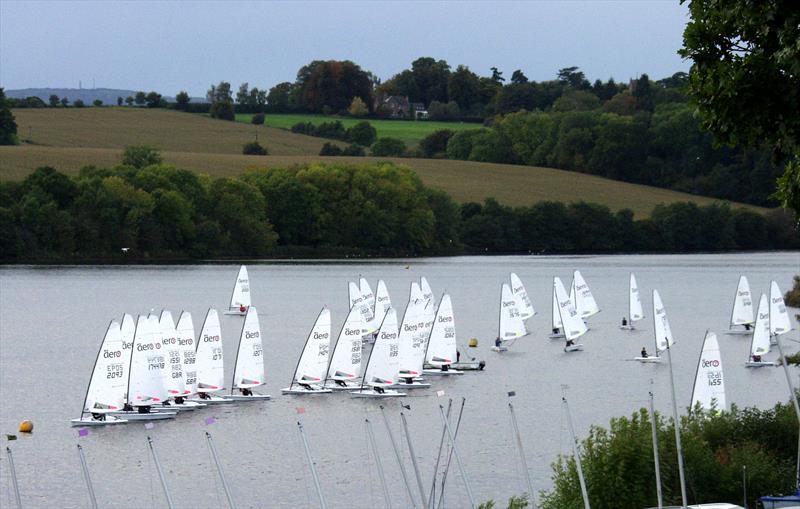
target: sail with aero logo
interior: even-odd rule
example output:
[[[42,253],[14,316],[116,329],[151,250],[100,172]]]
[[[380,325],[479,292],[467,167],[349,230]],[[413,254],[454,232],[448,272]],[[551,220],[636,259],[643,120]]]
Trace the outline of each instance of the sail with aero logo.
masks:
[[[767,296],[762,294],[759,301],[759,305],[756,314],[756,319],[748,359],[745,364],[746,367],[753,368],[768,366],[774,366],[775,362],[765,361],[762,360],[762,356],[768,354],[771,348],[769,325],[769,306]]]
[[[644,315],[643,308],[637,282],[634,274],[630,272],[629,281],[629,306],[627,319],[627,323],[623,322],[623,324],[619,327],[624,330],[635,330],[634,322],[644,319]]]
[[[350,310],[355,309],[359,314],[361,322],[361,332],[362,338],[369,338],[371,334],[369,324],[372,319],[372,313],[367,302],[358,285],[351,281],[348,284],[349,308]]]
[[[181,396],[186,397],[196,393],[196,367],[195,363],[196,349],[196,342],[193,322],[191,313],[187,311],[183,311],[180,316],[176,328],[179,349],[181,354],[183,390]]]
[[[417,282],[412,282],[411,284],[409,296],[409,302],[419,301],[423,301],[425,300],[423,292],[421,288]]]
[[[367,334],[375,334],[380,326],[380,322],[376,321],[375,310],[375,296],[368,282],[364,277],[359,277],[359,287],[360,293],[363,299],[363,303],[365,310],[365,314],[364,318],[367,332]]]
[[[239,270],[232,292],[228,310],[223,314],[230,315],[237,315],[244,316],[251,305],[251,298],[249,278],[246,266],[242,265]]]
[[[240,336],[237,352],[231,389],[231,394],[226,397],[239,401],[249,401],[270,399],[269,395],[254,393],[252,389],[265,384],[263,345],[258,313],[255,306],[250,306],[247,311]]]
[[[289,387],[282,389],[283,394],[303,394],[332,392],[331,390],[323,387],[326,375],[328,364],[331,330],[331,318],[330,311],[324,307],[320,312],[307,338],[299,359]]]
[[[350,390],[359,389],[359,385],[352,383],[360,377],[362,357],[362,334],[363,324],[361,311],[358,306],[352,306],[340,332],[336,343],[330,356],[330,360],[327,369],[327,379],[334,382],[333,385],[325,383],[327,387],[336,390]]]
[[[520,278],[513,271],[510,275],[510,279],[511,289],[516,299],[522,320],[525,320],[535,315],[537,311],[535,311],[526,289]]]
[[[432,369],[424,369],[423,373],[427,375],[454,375],[463,374],[460,370],[452,369],[451,365],[457,361],[457,346],[456,331],[453,308],[450,295],[445,293],[442,297],[436,313],[427,347],[425,363]]]
[[[162,351],[166,362],[165,371],[165,389],[169,398],[182,397],[184,388],[183,377],[183,368],[176,327],[171,312],[167,310],[162,310],[159,320],[160,339],[162,343]]]
[[[579,351],[583,349],[583,345],[574,343],[576,340],[585,334],[588,330],[586,325],[568,295],[560,278],[554,277],[554,283],[555,293],[561,322],[563,327],[566,343],[564,351],[569,352]]]
[[[704,410],[713,410],[722,411],[726,409],[726,399],[721,355],[716,334],[712,332],[706,332],[698,364],[692,396],[692,408],[698,405]]]
[[[782,294],[776,282],[772,281],[770,287],[769,304],[769,327],[771,335],[779,335],[784,334],[792,330],[791,323]]]
[[[579,270],[575,270],[573,276],[573,281],[570,298],[577,311],[582,319],[588,318],[600,312],[600,309],[596,302],[590,289]]]
[[[223,346],[218,311],[210,307],[207,313],[202,326],[200,334],[196,343],[195,359],[196,387],[197,397],[190,400],[211,404],[227,403],[233,401],[215,394],[224,389],[224,367]]]
[[[390,308],[386,313],[372,349],[367,360],[360,390],[351,392],[351,397],[365,397],[380,398],[405,396],[405,394],[391,389],[397,385],[397,379],[399,368],[399,337],[398,322],[396,311]]]
[[[421,276],[420,279],[420,285],[419,285],[423,300],[430,301],[434,300],[433,292],[429,283],[425,276]]]
[[[728,334],[747,335],[754,333],[752,326],[754,324],[752,295],[751,294],[749,283],[746,276],[742,275],[739,279],[732,307],[729,330],[724,333]]]
[[[125,403],[125,396],[127,377],[127,367],[124,363],[122,335],[119,322],[114,320],[110,322],[101,344],[87,390],[80,418],[70,420],[73,426],[117,424],[128,422],[122,419],[105,414],[122,409]]]
[[[520,313],[516,299],[510,287],[507,283],[502,283],[499,316],[499,320],[498,337],[492,350],[503,351],[518,339],[528,334],[524,322]]]
[[[392,307],[390,296],[386,285],[383,280],[379,280],[375,292],[375,306],[373,312],[378,323],[383,323],[386,312]]]
[[[429,319],[432,327],[432,322],[428,309],[434,305],[421,298],[408,303],[400,326],[399,337],[399,367],[397,387],[412,389],[419,388],[429,388],[430,384],[418,380],[422,375],[425,353],[425,349],[430,329],[427,328]],[[417,284],[412,282],[412,286]]]

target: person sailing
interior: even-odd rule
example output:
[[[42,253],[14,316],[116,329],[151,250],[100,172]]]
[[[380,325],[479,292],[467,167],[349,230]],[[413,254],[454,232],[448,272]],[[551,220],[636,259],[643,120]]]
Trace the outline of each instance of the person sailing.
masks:
[[[643,345],[641,352],[641,357],[644,358],[648,358],[648,354],[645,347]]]
[[[495,347],[500,348],[502,344],[502,341],[500,337],[498,336],[495,341]]]
[[[623,328],[624,327],[628,325],[628,322],[626,317],[624,317],[623,316],[621,324]]]
[[[567,347],[574,346],[574,341],[572,339],[568,339],[566,342],[566,345]]]

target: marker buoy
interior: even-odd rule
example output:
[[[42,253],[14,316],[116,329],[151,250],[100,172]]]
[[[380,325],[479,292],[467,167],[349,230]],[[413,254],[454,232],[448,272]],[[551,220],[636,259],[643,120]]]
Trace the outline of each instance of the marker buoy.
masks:
[[[28,420],[24,420],[20,423],[19,428],[19,432],[27,433],[31,433],[33,430],[33,425],[32,421]]]
[[[468,342],[468,346],[473,348],[478,346],[478,340],[475,338],[470,338]]]

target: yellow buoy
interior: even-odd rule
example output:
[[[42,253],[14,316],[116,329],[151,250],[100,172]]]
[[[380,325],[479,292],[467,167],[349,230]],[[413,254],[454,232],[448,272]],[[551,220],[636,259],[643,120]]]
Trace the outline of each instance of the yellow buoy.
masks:
[[[471,347],[477,347],[478,345],[478,340],[475,338],[470,338],[468,342],[468,346]]]
[[[33,430],[33,425],[32,421],[28,420],[24,420],[20,423],[19,428],[19,432],[27,433],[31,433]]]

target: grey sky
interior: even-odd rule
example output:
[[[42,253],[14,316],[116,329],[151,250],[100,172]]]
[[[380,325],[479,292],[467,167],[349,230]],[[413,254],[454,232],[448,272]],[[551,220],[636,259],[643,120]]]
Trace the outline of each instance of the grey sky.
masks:
[[[87,89],[95,79],[97,87],[155,90],[171,95],[182,89],[203,96],[210,83],[222,80],[268,88],[281,81],[293,81],[298,68],[314,59],[350,59],[385,80],[421,55],[447,60],[450,65],[464,64],[483,76],[495,65],[508,77],[520,67],[531,80],[554,79],[557,69],[577,64],[590,78],[626,80],[645,72],[658,79],[689,68],[677,55],[688,10],[677,1],[465,2],[101,2],[23,2],[0,0],[0,86],[11,89],[31,87],[77,87],[79,79]]]

